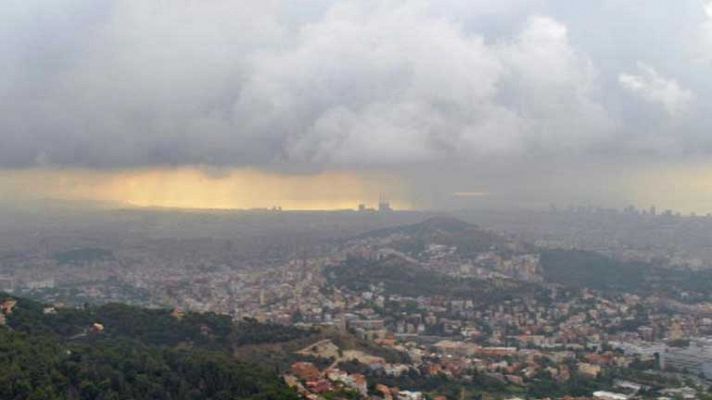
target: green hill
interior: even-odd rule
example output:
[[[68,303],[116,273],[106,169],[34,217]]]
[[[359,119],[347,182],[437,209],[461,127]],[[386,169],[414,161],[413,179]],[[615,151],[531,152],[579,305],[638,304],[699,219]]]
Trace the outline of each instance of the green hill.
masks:
[[[439,295],[465,299],[473,299],[477,303],[496,302],[506,300],[516,295],[521,296],[527,293],[531,293],[535,290],[535,286],[507,279],[492,279],[486,280],[474,278],[456,278],[434,271],[425,269],[396,256],[390,256],[377,260],[373,260],[358,258],[349,258],[341,265],[329,267],[324,272],[329,283],[337,287],[342,287],[357,291],[368,291],[375,287],[383,286],[385,293],[402,295],[411,297]]]
[[[232,355],[234,347],[245,344],[286,341],[308,336],[309,332],[251,321],[233,323],[226,317],[213,314],[187,314],[179,319],[166,310],[149,310],[115,304],[78,310],[74,309],[49,310],[40,303],[18,298],[18,303],[7,317],[7,326],[0,328],[0,398],[5,399],[292,399],[298,398],[282,381],[274,371],[264,366],[237,360]],[[0,295],[0,302],[11,297]]]
[[[586,287],[601,290],[614,290],[645,294],[657,294],[663,296],[675,298],[682,292],[686,292],[690,301],[709,301],[712,297],[712,288],[709,283],[712,278],[712,271],[708,270],[696,271],[692,270],[664,268],[658,265],[639,262],[620,261],[608,256],[589,251],[571,250],[546,250],[541,253],[541,260],[545,281],[573,287]]]
[[[412,256],[417,256],[431,244],[437,244],[455,247],[458,254],[462,256],[469,257],[485,251],[494,250],[505,253],[515,251],[529,251],[533,248],[524,242],[512,242],[501,236],[455,218],[441,216],[430,218],[420,223],[389,228],[373,231],[361,235],[357,238],[363,239],[392,237],[393,241],[389,246]]]

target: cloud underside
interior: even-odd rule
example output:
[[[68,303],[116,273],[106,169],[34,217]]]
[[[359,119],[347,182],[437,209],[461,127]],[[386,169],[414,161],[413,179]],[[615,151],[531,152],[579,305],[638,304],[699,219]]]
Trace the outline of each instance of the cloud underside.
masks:
[[[527,16],[507,33],[492,39],[454,17],[433,12],[433,3],[425,1],[339,1],[314,10],[291,10],[279,1],[262,2],[218,0],[198,3],[182,0],[167,3],[115,0],[108,9],[86,12],[88,1],[65,0],[64,11],[38,0],[27,2],[12,1],[9,11],[0,11],[4,41],[0,48],[9,58],[0,69],[5,79],[0,80],[0,167],[56,166],[115,167],[189,164],[291,168],[370,167],[540,156],[576,155],[597,152],[626,152],[641,139],[627,120],[603,100],[606,82],[595,61],[573,41],[566,23],[543,14]],[[617,83],[631,96],[659,106],[661,118],[685,119],[698,96],[673,77],[667,77],[642,63],[634,72],[619,72]],[[36,27],[46,17],[50,26]]]
[[[653,68],[647,65],[641,63],[638,67],[640,74],[634,74],[622,73],[619,77],[619,81],[624,88],[637,95],[649,102],[657,104],[661,106],[672,116],[678,116],[688,110],[693,98],[691,91],[681,88],[677,82],[663,77]]]

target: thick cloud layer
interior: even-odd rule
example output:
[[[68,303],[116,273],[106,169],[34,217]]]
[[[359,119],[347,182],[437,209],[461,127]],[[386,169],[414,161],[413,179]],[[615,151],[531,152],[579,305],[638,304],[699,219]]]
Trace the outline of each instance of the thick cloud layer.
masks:
[[[639,1],[607,0],[596,7],[572,5],[570,1],[437,1],[415,0],[306,1],[190,0],[156,1],[125,0],[11,0],[0,11],[0,167],[59,166],[116,167],[199,164],[221,166],[251,166],[286,169],[347,167],[354,168],[498,161],[509,159],[638,154],[641,148],[654,154],[712,147],[704,117],[709,111],[712,65],[704,57],[712,53],[712,6],[689,0],[670,5],[667,0]],[[674,14],[668,21],[655,18],[656,13]],[[650,40],[666,34],[665,42]]]
[[[645,100],[660,105],[672,116],[677,116],[688,111],[689,106],[694,97],[690,90],[681,88],[675,80],[671,80],[661,76],[655,69],[642,63],[638,65],[639,74],[633,74],[623,73],[619,75],[619,80],[622,86],[634,94],[638,95]]]
[[[701,27],[699,34],[699,40],[700,44],[698,48],[698,55],[701,60],[708,63],[712,63],[712,1],[709,1],[705,4],[704,9],[706,18]]]

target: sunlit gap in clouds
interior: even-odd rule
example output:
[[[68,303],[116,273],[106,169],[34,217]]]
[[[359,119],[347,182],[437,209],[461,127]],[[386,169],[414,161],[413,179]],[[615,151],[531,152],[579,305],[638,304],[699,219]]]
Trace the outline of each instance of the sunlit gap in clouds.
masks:
[[[415,207],[408,198],[408,187],[396,177],[388,174],[342,171],[303,175],[268,172],[252,169],[231,169],[215,174],[198,167],[179,168],[160,168],[108,171],[77,169],[36,169],[0,171],[0,192],[5,200],[42,199],[52,199],[74,201],[87,201],[137,207],[157,207],[195,209],[243,209],[280,207],[285,210],[320,210],[355,209],[359,203],[375,205],[381,193],[386,193],[396,209],[411,209]]]

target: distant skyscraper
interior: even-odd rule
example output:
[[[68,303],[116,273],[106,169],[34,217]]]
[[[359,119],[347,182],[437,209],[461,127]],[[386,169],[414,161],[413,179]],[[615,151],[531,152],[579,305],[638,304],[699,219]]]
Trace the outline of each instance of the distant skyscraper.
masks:
[[[656,214],[656,208],[654,205],[650,207],[650,212],[649,210],[650,215],[655,216]]]
[[[381,212],[387,212],[392,211],[392,209],[389,202],[383,194],[380,194],[379,198],[378,211]]]

